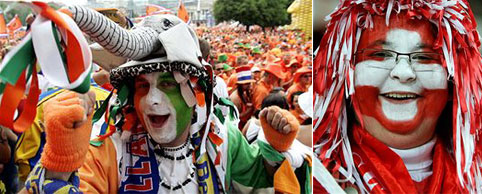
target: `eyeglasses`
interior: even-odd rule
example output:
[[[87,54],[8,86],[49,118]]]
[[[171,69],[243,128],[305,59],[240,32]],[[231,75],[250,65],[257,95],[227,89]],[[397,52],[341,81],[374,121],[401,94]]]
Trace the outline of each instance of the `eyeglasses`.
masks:
[[[303,78],[311,78],[312,76],[308,74],[301,76]]]
[[[381,61],[388,62],[393,62],[391,63],[386,63],[384,67],[380,68],[390,69],[390,70],[394,68],[396,64],[400,63],[400,56],[408,56],[408,61],[414,70],[419,71],[430,70],[426,68],[423,68],[425,64],[441,64],[441,54],[432,52],[423,52],[401,53],[392,50],[378,49],[364,49],[356,52],[355,55],[359,62],[369,60]]]

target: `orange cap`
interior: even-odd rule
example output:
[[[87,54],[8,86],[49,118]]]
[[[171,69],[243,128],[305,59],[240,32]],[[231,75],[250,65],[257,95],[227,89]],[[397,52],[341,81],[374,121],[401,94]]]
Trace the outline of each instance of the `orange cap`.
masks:
[[[310,73],[311,75],[312,71],[312,67],[310,66],[304,66],[302,67],[295,72],[294,77],[294,82],[298,82],[300,77],[301,77],[301,75],[308,73]]]
[[[265,72],[268,72],[283,80],[285,78],[285,74],[283,72],[281,65],[276,63],[269,63],[264,69]]]

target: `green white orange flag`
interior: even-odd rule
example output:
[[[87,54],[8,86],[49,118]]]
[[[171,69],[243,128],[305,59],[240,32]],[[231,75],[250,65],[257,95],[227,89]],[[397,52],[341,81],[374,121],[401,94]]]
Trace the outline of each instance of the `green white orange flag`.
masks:
[[[31,5],[34,10],[40,13],[32,24],[30,33],[13,49],[6,55],[0,66],[0,125],[8,127],[18,132],[22,132],[29,127],[34,118],[39,93],[35,65],[38,63],[44,76],[54,85],[81,93],[85,93],[89,90],[92,56],[86,40],[79,28],[70,17],[60,12],[55,11],[45,3],[41,2],[32,2]],[[15,113],[20,101],[24,95],[28,95],[22,112],[15,118]],[[29,88],[27,94],[27,86],[31,86]]]

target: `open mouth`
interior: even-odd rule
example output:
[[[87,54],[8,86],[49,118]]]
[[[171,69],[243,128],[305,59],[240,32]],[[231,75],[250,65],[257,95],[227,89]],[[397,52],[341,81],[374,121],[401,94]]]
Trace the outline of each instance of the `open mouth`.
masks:
[[[149,120],[152,127],[157,128],[163,127],[163,126],[166,122],[170,115],[148,115]]]
[[[379,95],[390,101],[397,103],[404,103],[409,102],[413,100],[415,100],[421,97],[420,95],[413,93],[407,93],[389,92],[391,93],[387,93],[381,94]]]

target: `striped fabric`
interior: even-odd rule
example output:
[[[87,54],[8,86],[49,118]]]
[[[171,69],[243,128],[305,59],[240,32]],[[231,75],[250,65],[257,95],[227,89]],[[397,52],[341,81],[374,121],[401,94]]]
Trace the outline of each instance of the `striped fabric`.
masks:
[[[80,6],[69,6],[68,9],[72,13],[72,17],[82,31],[89,35],[91,39],[98,43],[104,48],[116,55],[131,59],[141,59],[148,55],[155,49],[157,49],[155,45],[158,40],[157,39],[158,32],[151,28],[147,27],[139,27],[130,31],[127,30],[117,25],[116,23],[94,10]]]
[[[251,74],[251,68],[247,65],[243,66],[241,66],[236,68],[237,78],[238,78],[238,82],[244,81],[248,81],[253,80]]]
[[[90,78],[92,57],[87,42],[82,33],[73,20],[68,16],[54,10],[45,3],[41,2],[31,2],[31,7],[39,13],[31,27],[31,33],[27,34],[20,44],[10,51],[5,57],[0,66],[0,124],[15,130],[21,132],[28,128],[33,121],[36,113],[36,106],[39,94],[36,64],[38,63],[44,76],[51,83],[60,87],[73,90],[77,92],[84,93],[88,91],[90,86]],[[28,93],[23,110],[16,120],[14,117],[21,100]]]

